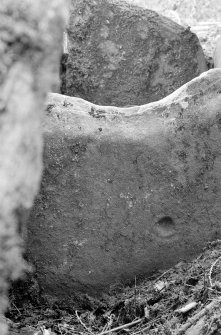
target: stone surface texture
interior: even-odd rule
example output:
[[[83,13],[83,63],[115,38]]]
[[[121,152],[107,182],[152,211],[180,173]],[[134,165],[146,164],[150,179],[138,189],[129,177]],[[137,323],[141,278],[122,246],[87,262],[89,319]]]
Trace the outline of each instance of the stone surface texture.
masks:
[[[186,0],[166,0],[168,1],[160,0],[126,0],[130,4],[137,5],[143,8],[153,10],[162,15],[167,17],[186,28],[189,26],[192,32],[196,34],[199,39],[201,45],[206,58],[207,64],[209,69],[213,68],[214,63],[213,60],[213,55],[217,39],[221,33],[221,2],[216,0],[196,0],[192,1]]]
[[[65,76],[61,77],[66,80],[62,84],[62,94],[79,97],[100,105],[113,105],[117,106],[140,105],[159,100],[169,94],[207,69],[205,58],[201,47],[195,34],[165,17],[159,15],[155,12],[131,5],[124,1],[112,0],[99,0],[95,1],[85,0],[71,0],[70,19],[68,31],[68,57]]]
[[[49,3],[45,0],[34,2],[26,0],[19,1],[1,0],[0,5],[0,57],[1,61],[0,68],[0,317],[4,312],[7,305],[7,293],[10,281],[17,278],[21,273],[25,266],[22,256],[22,246],[21,237],[23,229],[22,211],[31,207],[35,195],[38,190],[42,168],[42,143],[40,127],[41,123],[41,111],[47,91],[52,83],[52,65],[59,60],[58,44],[62,45],[63,14],[63,1],[55,0]],[[7,328],[4,322],[4,318],[0,318],[0,335],[6,334]]]
[[[182,21],[191,26],[193,24],[200,21],[209,21],[211,22],[216,21],[220,21],[221,15],[221,2],[216,0],[195,0],[191,1],[187,0],[166,0],[168,1],[162,0],[127,0],[128,3],[141,6],[143,8],[148,8],[158,12],[163,15],[167,15],[169,11],[174,11],[178,14]]]
[[[221,68],[221,35],[217,41],[216,46],[215,48],[213,58],[214,56],[214,67],[217,68]]]
[[[45,147],[44,152],[44,171],[40,194],[37,198],[28,223],[28,257],[36,265],[36,274],[43,293],[65,299],[70,303],[80,291],[98,296],[112,285],[134,280],[134,276],[147,275],[160,268],[166,268],[181,260],[190,258],[198,253],[207,241],[221,237],[221,145],[221,69],[215,69],[204,73],[183,86],[167,97],[157,102],[128,108],[95,105],[81,99],[54,94],[49,96],[47,115],[44,124]]]
[[[193,31],[198,37],[201,45],[207,62],[208,68],[213,68],[214,66],[214,52],[216,48],[217,42],[219,38],[221,35],[221,15],[220,17],[220,21],[218,22],[199,22],[194,25],[191,26],[191,31]]]

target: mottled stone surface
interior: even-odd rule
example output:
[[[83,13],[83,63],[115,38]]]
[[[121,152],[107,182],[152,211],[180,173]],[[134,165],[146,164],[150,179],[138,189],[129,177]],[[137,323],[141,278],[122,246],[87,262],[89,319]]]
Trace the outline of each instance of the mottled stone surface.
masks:
[[[167,12],[172,10],[177,12],[181,19],[191,26],[192,24],[196,24],[196,22],[208,21],[212,22],[216,21],[220,21],[221,13],[221,2],[216,0],[195,0],[191,1],[187,0],[166,0],[168,1],[162,0],[127,0],[128,3],[138,5],[144,8],[148,8],[157,11],[163,15],[167,15]]]
[[[24,223],[22,219],[24,210],[30,208],[39,185],[42,168],[42,143],[40,126],[41,120],[41,110],[43,106],[46,93],[53,81],[52,74],[53,64],[59,60],[59,45],[62,45],[63,13],[64,1],[54,0],[49,3],[45,0],[34,2],[26,0],[19,1],[2,0],[0,4],[0,57],[1,61],[0,68],[0,317],[4,312],[7,305],[7,294],[9,281],[18,278],[25,266],[22,257],[22,245],[21,238]],[[6,334],[7,328],[2,317],[0,320],[0,335]]]
[[[191,26],[191,31],[193,31],[198,37],[204,52],[207,63],[209,68],[213,68],[214,66],[214,51],[215,51],[218,38],[221,36],[221,21],[220,21],[218,22],[203,22],[195,23],[197,24]],[[221,16],[220,15],[220,20],[221,20]]]
[[[40,194],[36,200],[28,225],[28,256],[36,266],[36,274],[43,293],[65,299],[67,303],[71,303],[79,292],[99,295],[114,284],[134,280],[134,276],[147,275],[160,268],[166,268],[183,259],[188,259],[197,254],[207,241],[221,237],[221,146],[221,69],[207,71],[159,102],[128,108],[107,107],[95,105],[81,99],[54,94],[49,96],[47,115],[44,125],[45,148],[44,153],[44,171]]]
[[[76,1],[71,0],[70,21],[68,31],[68,51],[69,55],[62,84],[62,93],[72,96],[80,97],[97,104],[121,106],[132,105],[139,105],[158,100],[166,96],[207,69],[202,49],[195,34],[172,21],[152,11],[133,6],[123,1],[109,0],[99,0],[95,1],[85,0]]]

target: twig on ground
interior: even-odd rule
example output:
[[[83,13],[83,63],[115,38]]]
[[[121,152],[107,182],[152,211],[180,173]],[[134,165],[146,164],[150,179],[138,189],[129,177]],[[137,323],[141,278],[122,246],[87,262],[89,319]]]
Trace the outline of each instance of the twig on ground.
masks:
[[[158,317],[150,321],[146,324],[145,325],[144,327],[134,332],[133,335],[137,335],[144,331],[148,330],[152,324],[155,324],[153,323],[161,319],[161,315],[160,317]]]
[[[76,309],[75,313],[78,320],[81,324],[88,332],[89,333],[92,335],[94,335],[94,334],[83,322],[78,314],[77,310]]]
[[[171,271],[171,268],[161,274],[160,276],[155,279],[155,282],[159,281],[162,277],[170,271]]]
[[[212,319],[212,320],[209,325],[207,330],[206,335],[209,335],[210,330],[215,318],[214,316]]]
[[[101,333],[102,333],[108,330],[108,328],[109,330],[113,322],[114,316],[112,313],[109,317],[109,319],[107,323],[103,328]]]
[[[75,330],[74,326],[72,326],[67,324],[63,325],[61,324],[60,323],[59,328],[61,331],[65,331],[65,334],[64,335],[68,334],[75,335],[85,335],[85,332],[82,332]],[[61,334],[63,335],[63,333]]]
[[[211,279],[213,269],[218,262],[221,258],[221,257],[220,255],[212,265],[209,272],[209,282],[211,287],[213,287],[212,281],[212,277]]]
[[[15,303],[11,302],[11,305],[16,309],[20,316],[21,316],[21,313],[17,306],[16,307]]]
[[[213,301],[204,308],[198,313],[188,320],[188,322],[184,324],[184,326],[179,329],[175,334],[176,335],[178,335],[185,334],[186,330],[192,326],[201,318],[209,311],[217,305],[221,303],[221,299],[220,299],[218,300]]]
[[[59,323],[58,325],[58,329],[60,334],[63,335],[62,331],[61,330]]]
[[[130,327],[136,324],[140,323],[145,320],[145,318],[141,318],[136,320],[135,320],[127,324],[122,325],[112,329],[99,333],[98,335],[102,335],[109,334],[109,333],[117,331],[125,328]]]

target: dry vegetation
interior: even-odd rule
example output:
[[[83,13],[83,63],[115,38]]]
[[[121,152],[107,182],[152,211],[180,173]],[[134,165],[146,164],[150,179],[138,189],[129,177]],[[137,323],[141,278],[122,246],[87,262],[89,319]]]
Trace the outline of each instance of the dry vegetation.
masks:
[[[22,334],[49,335],[53,333],[63,335],[89,335],[124,334],[141,335],[146,334],[153,335],[158,334],[179,335],[188,333],[194,335],[221,334],[221,328],[220,313],[221,309],[221,240],[209,244],[203,253],[190,263],[181,262],[174,267],[164,272],[159,273],[150,278],[137,283],[136,277],[131,287],[115,287],[99,301],[86,296],[82,298],[82,307],[77,310],[74,306],[60,306],[59,303],[47,304],[39,297],[32,301],[26,296],[26,302],[22,304],[16,296],[11,302],[11,307],[7,315],[7,321],[10,326],[11,334],[17,334],[22,330]],[[200,328],[200,333],[195,331]]]

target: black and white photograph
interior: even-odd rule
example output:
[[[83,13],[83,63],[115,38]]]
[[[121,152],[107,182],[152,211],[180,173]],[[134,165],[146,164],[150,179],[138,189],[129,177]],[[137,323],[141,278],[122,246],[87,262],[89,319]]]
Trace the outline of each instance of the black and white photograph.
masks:
[[[0,0],[0,335],[221,335],[221,0]]]

